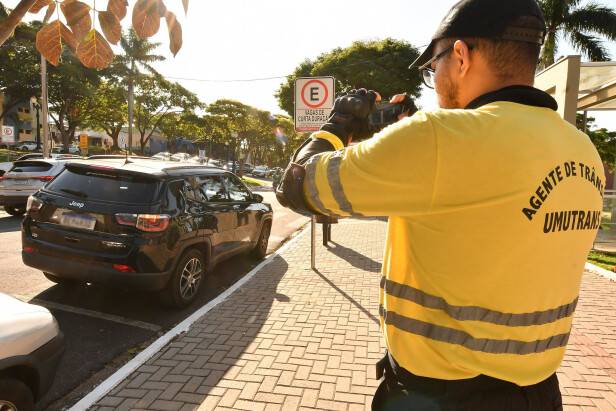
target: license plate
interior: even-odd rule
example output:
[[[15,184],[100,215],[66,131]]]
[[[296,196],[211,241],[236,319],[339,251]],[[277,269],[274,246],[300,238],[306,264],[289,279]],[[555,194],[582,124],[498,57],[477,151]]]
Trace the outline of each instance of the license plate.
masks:
[[[4,182],[5,185],[28,185],[30,182],[30,180],[24,179],[5,179]]]
[[[89,230],[93,230],[96,224],[96,218],[89,216],[85,215],[73,214],[63,214],[60,221],[61,224],[66,226],[83,229]]]

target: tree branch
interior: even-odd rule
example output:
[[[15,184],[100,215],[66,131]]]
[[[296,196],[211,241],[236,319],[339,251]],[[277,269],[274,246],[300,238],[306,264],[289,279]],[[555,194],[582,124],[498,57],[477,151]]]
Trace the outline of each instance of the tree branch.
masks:
[[[18,24],[20,23],[23,17],[28,11],[31,7],[37,0],[21,0],[18,4],[12,11],[6,19],[0,25],[0,45],[2,45],[13,33]]]

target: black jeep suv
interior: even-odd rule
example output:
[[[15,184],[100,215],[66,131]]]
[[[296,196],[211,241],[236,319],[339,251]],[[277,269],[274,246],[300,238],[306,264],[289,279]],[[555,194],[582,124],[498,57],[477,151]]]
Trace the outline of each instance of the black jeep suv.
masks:
[[[103,159],[71,162],[53,181],[29,198],[22,231],[22,258],[26,265],[42,270],[47,278],[55,282],[85,282],[129,286],[158,291],[166,302],[181,308],[193,301],[200,287],[202,278],[216,263],[242,252],[250,251],[257,258],[265,257],[273,216],[271,205],[262,203],[264,197],[250,192],[238,177],[223,170],[195,164],[181,164],[139,159]]]

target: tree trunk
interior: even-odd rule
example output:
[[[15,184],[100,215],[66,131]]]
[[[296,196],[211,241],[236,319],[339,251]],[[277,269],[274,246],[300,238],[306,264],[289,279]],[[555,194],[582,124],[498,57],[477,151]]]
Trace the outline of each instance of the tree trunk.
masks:
[[[119,148],[118,142],[120,131],[121,133],[121,127],[114,129],[112,133],[108,135],[112,138],[113,143],[112,144],[111,150],[118,150]]]
[[[31,7],[37,0],[21,0],[4,21],[0,25],[0,45],[4,44],[4,43],[13,33],[16,27],[21,21],[23,17]]]
[[[540,68],[544,69],[554,64],[556,49],[556,31],[550,31],[547,35],[542,51],[540,62],[541,60]]]
[[[74,137],[75,127],[71,126],[66,130],[61,130],[61,134],[63,147],[63,152],[65,153],[69,153],[69,147],[71,144],[71,139]]]
[[[148,139],[146,139],[145,134],[145,132],[140,134],[140,142],[141,154],[143,155],[145,151],[145,147],[147,143]]]

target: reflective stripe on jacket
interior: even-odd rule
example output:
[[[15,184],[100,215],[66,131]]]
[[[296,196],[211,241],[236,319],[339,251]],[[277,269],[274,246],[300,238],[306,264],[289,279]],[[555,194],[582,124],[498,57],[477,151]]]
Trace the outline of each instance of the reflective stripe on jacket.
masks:
[[[556,371],[563,357],[569,336],[585,260],[600,223],[605,178],[602,163],[590,139],[549,109],[507,101],[492,101],[476,109],[420,112],[383,130],[378,135],[354,146],[316,155],[306,164],[305,196],[312,207],[325,214],[344,216],[389,216],[381,283],[380,314],[388,349],[400,365],[416,375],[442,379],[464,379],[482,374],[523,385],[538,383]]]

